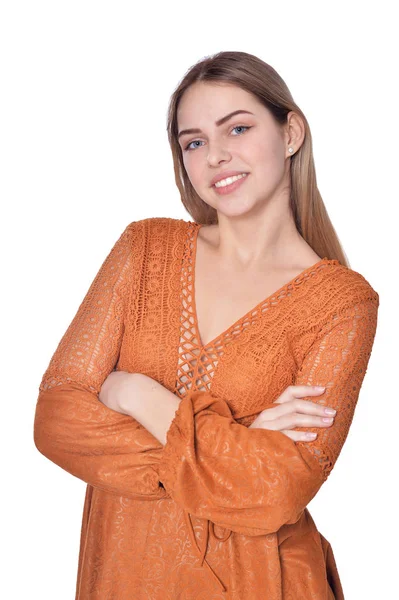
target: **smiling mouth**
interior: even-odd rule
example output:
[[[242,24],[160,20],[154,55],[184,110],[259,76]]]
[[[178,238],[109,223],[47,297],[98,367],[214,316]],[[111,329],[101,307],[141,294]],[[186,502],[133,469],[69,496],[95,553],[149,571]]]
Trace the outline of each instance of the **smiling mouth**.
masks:
[[[245,178],[249,175],[248,174],[243,172],[244,173],[242,173],[238,175],[227,177],[216,182],[212,187],[214,187],[218,189],[222,188],[227,187],[240,180]],[[225,182],[222,185],[221,182]]]
[[[228,184],[222,186],[218,186],[214,185],[212,186],[215,192],[219,196],[225,196],[233,194],[237,191],[238,192],[240,187],[244,184],[248,177],[248,173],[244,176],[239,178]],[[230,178],[225,178],[228,179]]]

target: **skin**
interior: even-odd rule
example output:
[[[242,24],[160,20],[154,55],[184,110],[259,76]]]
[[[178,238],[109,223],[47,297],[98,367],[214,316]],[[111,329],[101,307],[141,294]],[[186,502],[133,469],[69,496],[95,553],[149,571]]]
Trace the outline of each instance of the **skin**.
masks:
[[[200,233],[212,249],[212,264],[249,278],[266,269],[301,271],[321,259],[312,249],[297,231],[289,206],[290,182],[290,158],[302,145],[305,131],[302,120],[295,112],[289,112],[285,126],[276,125],[270,112],[252,95],[236,86],[226,83],[196,82],[183,94],[177,116],[179,132],[186,129],[199,128],[201,133],[184,134],[179,140],[182,150],[184,167],[194,188],[203,201],[217,210],[219,224],[201,227]],[[180,402],[179,398],[156,381],[141,373],[111,372],[105,381],[99,395],[99,400],[111,409],[134,417],[162,443],[166,444],[166,435]],[[328,427],[332,424],[322,421],[326,416],[324,407],[300,398],[321,393],[312,386],[289,386],[274,402],[275,406],[261,412],[250,427],[279,430],[295,441],[307,439],[304,432],[291,431],[296,427]],[[221,197],[211,186],[211,179],[226,169],[249,173],[245,182],[236,192]],[[214,122],[239,108],[254,114],[238,114],[219,127]],[[290,146],[294,149],[294,153],[287,152]]]
[[[200,230],[215,238],[215,257],[226,266],[230,265],[240,273],[260,272],[269,269],[307,267],[321,259],[298,233],[289,206],[290,182],[290,145],[296,153],[304,140],[304,128],[302,120],[296,113],[290,111],[286,127],[276,125],[270,112],[251,94],[231,84],[212,84],[200,82],[193,85],[184,94],[178,109],[178,131],[194,127],[200,128],[204,133],[181,136],[179,141],[183,154],[183,163],[193,187],[204,202],[217,209],[219,225],[204,227]],[[235,170],[249,173],[247,180],[236,193],[220,196],[209,184],[216,174],[226,170]],[[218,128],[214,121],[238,109],[249,110],[254,115],[238,114]],[[292,264],[294,256],[296,264]]]

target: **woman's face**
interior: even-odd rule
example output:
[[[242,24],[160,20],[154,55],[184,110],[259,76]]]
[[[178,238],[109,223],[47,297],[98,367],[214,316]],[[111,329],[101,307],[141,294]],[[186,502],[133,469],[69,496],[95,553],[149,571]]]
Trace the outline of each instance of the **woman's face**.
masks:
[[[196,82],[186,90],[180,102],[177,115],[178,132],[194,128],[202,131],[185,133],[179,137],[185,169],[193,187],[202,200],[226,216],[236,216],[255,211],[280,194],[281,190],[289,184],[289,158],[288,147],[292,140],[286,135],[285,130],[277,125],[268,109],[263,106],[255,96],[234,85],[227,83]],[[231,170],[248,174],[235,189],[221,195],[212,183],[213,178]],[[233,116],[218,126],[216,122],[231,113],[239,110],[244,110],[253,114],[241,113]],[[294,150],[299,149],[294,144]]]

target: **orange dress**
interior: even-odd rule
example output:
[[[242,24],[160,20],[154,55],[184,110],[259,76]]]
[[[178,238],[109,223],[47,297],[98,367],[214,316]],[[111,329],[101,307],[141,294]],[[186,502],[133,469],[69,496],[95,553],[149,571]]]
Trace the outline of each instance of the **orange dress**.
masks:
[[[253,308],[205,346],[199,336],[194,293],[196,245],[200,224],[172,218],[149,218],[130,223],[111,249],[55,351],[40,384],[35,416],[34,439],[38,450],[62,468],[87,483],[82,526],[76,590],[76,600],[340,600],[344,598],[332,547],[319,531],[306,507],[332,471],[348,433],[375,337],[379,297],[363,276],[332,259],[323,258]],[[182,399],[167,434],[164,446],[135,419],[109,409],[97,399],[102,384],[112,370],[143,373],[159,382]],[[279,431],[247,428],[261,411],[267,409],[289,385],[326,385],[324,394],[305,399],[338,409],[333,426],[313,429],[319,435],[314,442],[295,442]]]

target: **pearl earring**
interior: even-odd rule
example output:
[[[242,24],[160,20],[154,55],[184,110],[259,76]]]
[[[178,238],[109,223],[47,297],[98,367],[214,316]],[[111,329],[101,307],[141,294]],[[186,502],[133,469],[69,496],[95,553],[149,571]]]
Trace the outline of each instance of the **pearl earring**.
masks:
[[[289,147],[288,150],[291,154],[293,151],[294,151],[292,147]]]

